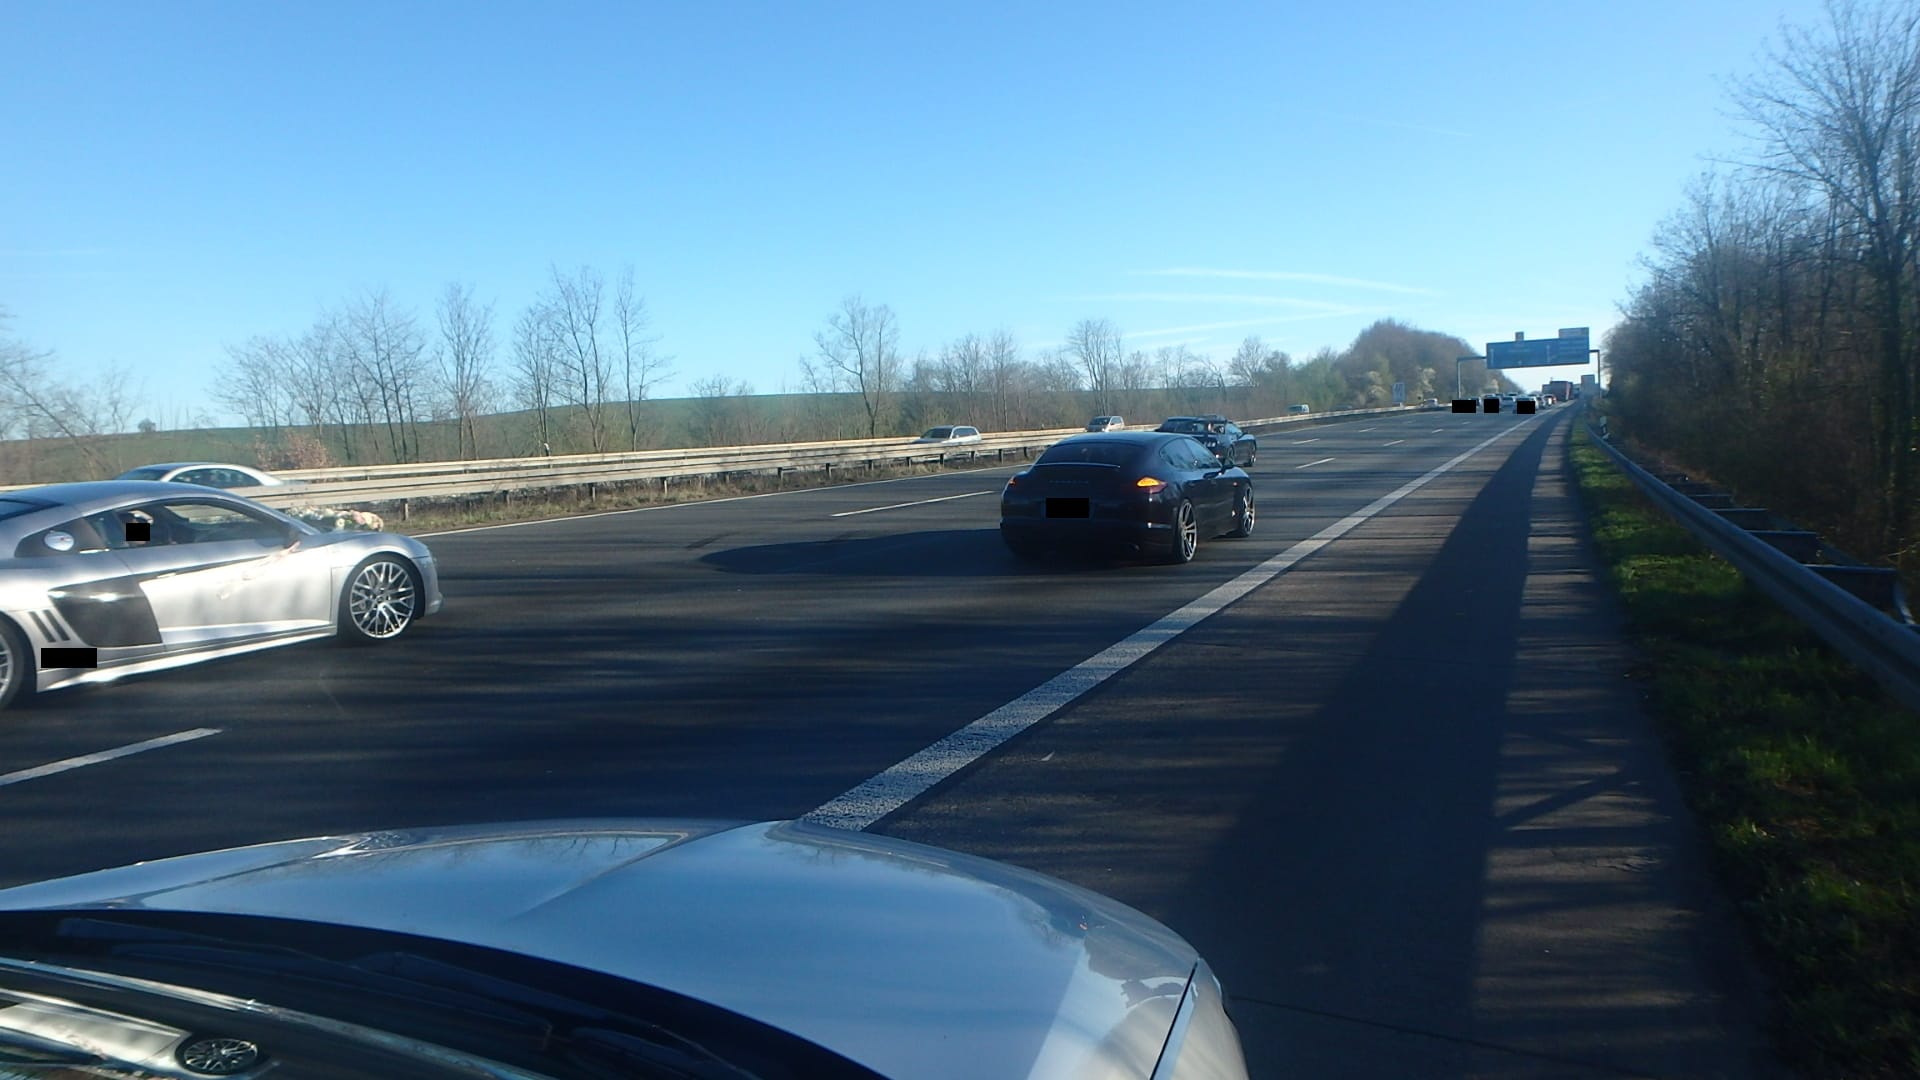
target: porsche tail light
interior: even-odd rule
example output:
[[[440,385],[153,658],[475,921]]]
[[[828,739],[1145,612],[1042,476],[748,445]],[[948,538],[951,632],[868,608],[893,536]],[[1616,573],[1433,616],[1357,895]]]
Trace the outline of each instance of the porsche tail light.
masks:
[[[1167,483],[1147,475],[1136,481],[1136,487],[1145,493],[1150,495],[1157,494],[1166,489]]]

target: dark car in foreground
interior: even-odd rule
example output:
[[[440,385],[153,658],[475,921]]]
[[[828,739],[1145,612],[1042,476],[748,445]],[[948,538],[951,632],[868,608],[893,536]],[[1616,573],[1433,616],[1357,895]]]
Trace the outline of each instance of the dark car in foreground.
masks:
[[[1242,469],[1223,462],[1192,436],[1155,432],[1110,432],[1071,436],[1045,450],[1032,467],[1010,478],[1003,492],[1000,529],[1004,542],[1017,556],[1034,558],[1048,551],[1144,554],[1178,564],[1193,560],[1201,537],[1252,535],[1256,520],[1252,478]]]
[[[1245,1080],[1244,1060],[1217,980],[1189,944],[1163,925],[1111,899],[1026,870],[922,845],[800,822],[573,821],[450,827],[297,840],[154,861],[0,891],[0,996],[39,1001],[126,1029],[179,1033],[177,1046],[227,1047],[236,1068],[271,1067],[275,1078],[445,1076],[988,1079],[1028,1077]],[[0,1062],[86,1053],[112,1058],[129,1037],[74,1046],[70,1031],[36,1017],[0,1032]],[[87,1075],[154,1075],[104,1061]]]
[[[34,693],[330,636],[357,642],[389,641],[442,606],[437,569],[429,548],[410,536],[378,532],[323,532],[244,497],[201,486],[155,481],[100,481],[0,492],[0,709]]]
[[[1199,416],[1169,417],[1157,428],[1158,432],[1188,435],[1204,445],[1223,461],[1231,465],[1250,467],[1254,464],[1257,454],[1257,438],[1243,430],[1223,416],[1216,414]]]

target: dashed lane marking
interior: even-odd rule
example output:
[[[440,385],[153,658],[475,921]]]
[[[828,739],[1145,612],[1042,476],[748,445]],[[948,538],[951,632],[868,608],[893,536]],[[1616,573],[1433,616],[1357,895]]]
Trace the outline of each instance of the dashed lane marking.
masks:
[[[0,787],[97,764],[135,754],[219,734],[221,729],[195,728],[95,753],[65,759],[26,769],[0,775]]]
[[[993,494],[991,489],[954,495],[843,512],[835,513],[828,516],[835,518],[860,515],[902,508],[927,505],[973,497],[986,494]]]

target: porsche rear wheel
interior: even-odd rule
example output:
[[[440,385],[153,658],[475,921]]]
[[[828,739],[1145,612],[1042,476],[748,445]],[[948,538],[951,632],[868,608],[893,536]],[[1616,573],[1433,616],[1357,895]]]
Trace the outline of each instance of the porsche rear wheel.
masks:
[[[1196,516],[1191,502],[1183,501],[1176,510],[1173,535],[1166,559],[1169,563],[1184,564],[1192,561],[1197,551],[1199,530]]]
[[[1253,533],[1256,521],[1256,509],[1253,491],[1250,484],[1236,500],[1235,513],[1236,527],[1225,535],[1237,538],[1250,537]]]
[[[5,619],[0,619],[0,710],[24,700],[30,693],[35,680],[35,668],[31,646],[23,634]]]
[[[365,643],[390,640],[401,635],[419,617],[422,595],[418,574],[410,564],[397,556],[379,555],[361,563],[350,575],[340,600],[339,633],[341,640],[352,643]]]

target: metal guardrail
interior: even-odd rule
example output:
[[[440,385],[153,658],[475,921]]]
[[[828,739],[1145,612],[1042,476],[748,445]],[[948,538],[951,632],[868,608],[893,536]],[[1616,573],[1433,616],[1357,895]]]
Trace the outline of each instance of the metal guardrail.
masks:
[[[516,491],[648,481],[670,482],[700,477],[816,470],[829,477],[838,469],[951,460],[976,461],[988,456],[1003,461],[1013,454],[1031,456],[1081,428],[984,434],[980,443],[960,445],[920,444],[897,438],[566,455],[555,457],[489,459],[278,471],[275,475],[301,483],[295,491],[246,490],[248,497],[275,507],[310,505],[347,507],[408,502],[412,500],[499,494]],[[1413,407],[1385,407],[1247,420],[1240,425],[1250,429],[1408,411]]]
[[[1783,523],[1760,512],[1731,506],[1711,507],[1705,504],[1722,501],[1710,493],[1689,494],[1672,486],[1635,463],[1588,423],[1592,439],[1657,505],[1836,650],[1870,674],[1906,707],[1920,711],[1920,629],[1868,602],[1840,583],[1856,571],[1880,568],[1810,565],[1795,556],[1805,554],[1816,556],[1823,550],[1811,533],[1778,527],[1752,530],[1738,523],[1743,512],[1751,524],[1777,526]],[[1904,613],[1904,599],[1896,588],[1890,593],[1891,606]]]

